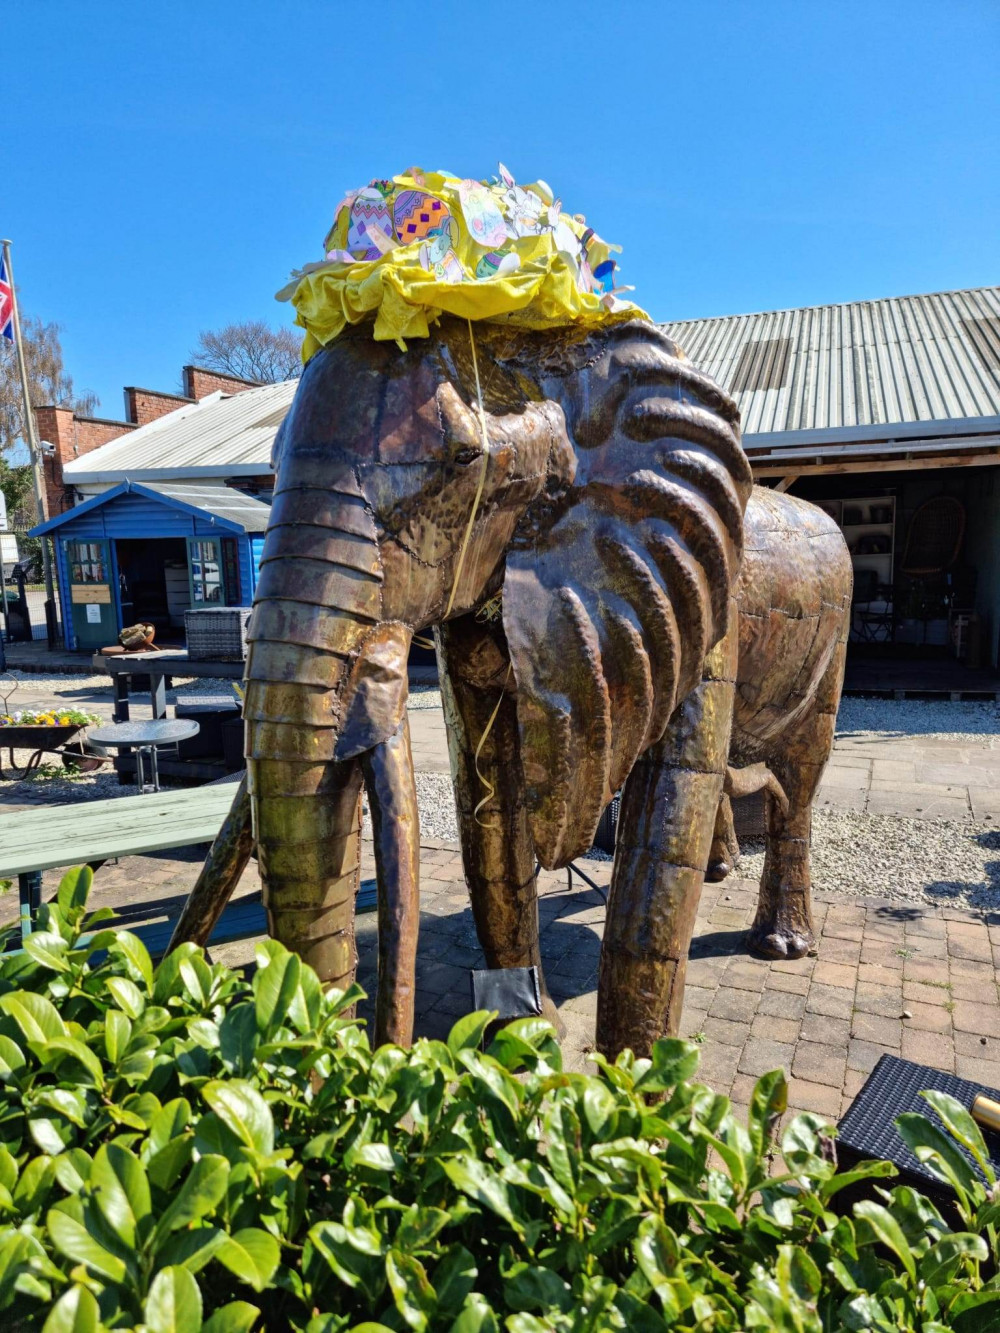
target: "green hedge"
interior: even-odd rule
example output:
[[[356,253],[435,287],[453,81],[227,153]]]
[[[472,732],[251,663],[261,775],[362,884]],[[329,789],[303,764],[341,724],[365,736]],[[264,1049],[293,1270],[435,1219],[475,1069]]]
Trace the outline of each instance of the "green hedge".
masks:
[[[829,1130],[817,1116],[800,1115],[785,1129],[777,1158],[771,1132],[787,1103],[783,1077],[774,1072],[758,1082],[745,1127],[725,1099],[694,1081],[697,1049],[674,1039],[658,1042],[652,1062],[625,1056],[591,1076],[564,1073],[553,1031],[539,1019],[511,1024],[481,1053],[486,1014],[460,1019],[447,1039],[371,1051],[363,1028],[347,1016],[359,992],[324,994],[314,973],[275,942],[260,945],[252,983],[186,945],[154,969],[137,936],[101,928],[101,912],[83,924],[90,871],[67,875],[25,951],[0,960],[0,1319],[5,1327],[64,1333],[128,1328],[160,1333],[236,1333],[240,1330],[439,1330],[457,1333],[632,1330],[859,1329],[983,1330],[1000,1328],[1000,1285],[994,1273],[1000,1208],[954,1143],[963,1143],[991,1177],[978,1129],[957,1102],[929,1094],[936,1120],[908,1116],[901,1132],[940,1177],[954,1185],[962,1220],[945,1218],[913,1189],[898,1187],[840,1217],[831,1207],[839,1190],[860,1178],[892,1175],[885,1162],[837,1175]]]

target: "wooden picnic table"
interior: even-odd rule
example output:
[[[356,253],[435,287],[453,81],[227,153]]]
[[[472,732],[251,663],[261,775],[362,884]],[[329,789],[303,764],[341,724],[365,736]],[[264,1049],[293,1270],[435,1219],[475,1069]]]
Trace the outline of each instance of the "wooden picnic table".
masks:
[[[40,903],[43,870],[86,864],[97,867],[111,858],[213,842],[230,808],[236,789],[235,783],[224,782],[188,789],[26,810],[0,817],[0,878],[18,877],[22,936],[30,931]]]
[[[153,719],[161,719],[167,716],[166,691],[173,677],[216,678],[241,681],[244,675],[246,662],[191,660],[185,650],[166,649],[154,651],[105,655],[98,653],[91,658],[94,669],[111,675],[114,689],[114,721],[120,723],[130,721],[130,701],[131,679],[133,675],[149,675]]]

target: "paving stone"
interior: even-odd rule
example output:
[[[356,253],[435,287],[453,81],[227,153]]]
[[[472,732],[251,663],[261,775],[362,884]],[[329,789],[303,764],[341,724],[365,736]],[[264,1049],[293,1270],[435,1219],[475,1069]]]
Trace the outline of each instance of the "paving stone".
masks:
[[[834,987],[814,982],[810,987],[806,1000],[806,1009],[811,1012],[822,1014],[837,1018],[850,1018],[853,1008],[853,998],[851,992],[839,987]]]
[[[805,1011],[806,995],[795,992],[771,989],[769,984],[758,1000],[757,1014],[789,1019],[799,1019]]]
[[[796,1079],[804,1079],[814,1083],[835,1086],[839,1092],[842,1086],[846,1065],[846,1050],[838,1052],[831,1046],[800,1039],[796,1047],[791,1070]]]
[[[898,1052],[901,1043],[902,1025],[899,1019],[893,1019],[880,1014],[876,1014],[858,1011],[853,1015],[851,1030],[852,1038],[890,1047]]]
[[[904,1016],[904,1025],[908,1028],[945,1034],[951,1037],[953,1028],[950,1011],[945,1006],[925,1003],[915,1000],[904,998],[904,1004],[909,1016]]]
[[[809,976],[793,973],[775,972],[772,968],[765,987],[766,991],[782,991],[804,996],[808,992],[810,981]]]
[[[793,1078],[789,1081],[788,1090],[789,1108],[795,1111],[809,1111],[821,1116],[829,1117],[832,1122],[839,1118],[842,1096],[840,1086],[834,1087],[804,1079]]]
[[[766,1039],[751,1037],[744,1047],[738,1065],[738,1072],[755,1076],[759,1076],[776,1069],[789,1069],[796,1047],[792,1044]]]
[[[795,1043],[799,1038],[799,1023],[795,1019],[781,1018],[770,1015],[758,1014],[751,1025],[749,1035],[758,1038],[769,1039],[779,1042]]]
[[[845,1051],[850,1036],[851,1020],[847,1018],[836,1018],[825,1014],[807,1013],[803,1017],[800,1029],[800,1036],[803,1041],[814,1042],[833,1046]]]
[[[742,1047],[749,1036],[751,1031],[751,1024],[747,1022],[741,1022],[709,1015],[703,1018],[700,1030],[714,1042],[718,1042],[724,1045]]]
[[[757,992],[762,991],[768,976],[768,968],[766,964],[757,964],[749,960],[738,960],[730,963],[723,975],[722,985]]]
[[[854,1003],[855,1010],[875,1014],[882,1014],[891,1018],[900,1018],[902,1006],[902,988],[859,982],[855,990]]]
[[[760,997],[755,992],[740,990],[719,990],[710,1006],[709,1014],[714,1017],[749,1023],[756,1014]]]
[[[955,1057],[954,1044],[948,1035],[904,1027],[901,1044],[901,1054],[902,1058],[949,1072],[953,1072]]]
[[[857,980],[857,969],[846,964],[829,961],[820,958],[813,971],[813,982],[853,991]]]
[[[956,1055],[954,1072],[959,1077],[982,1084],[990,1088],[1000,1091],[1000,1062],[986,1061],[977,1056]]]
[[[1000,1008],[991,1005],[976,1003],[968,1000],[960,999],[955,1002],[952,1020],[955,1030],[996,1038],[1000,1038]]]
[[[848,1069],[860,1072],[866,1076],[870,1073],[883,1055],[890,1054],[898,1055],[898,1050],[863,1039],[852,1038],[849,1042],[847,1060]]]

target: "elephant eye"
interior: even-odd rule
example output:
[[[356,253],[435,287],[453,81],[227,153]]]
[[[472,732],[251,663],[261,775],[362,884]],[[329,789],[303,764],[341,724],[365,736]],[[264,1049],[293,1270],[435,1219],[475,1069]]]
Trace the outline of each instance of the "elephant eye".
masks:
[[[456,462],[464,465],[475,461],[482,456],[481,451],[473,447],[468,447],[461,450],[453,456]]]

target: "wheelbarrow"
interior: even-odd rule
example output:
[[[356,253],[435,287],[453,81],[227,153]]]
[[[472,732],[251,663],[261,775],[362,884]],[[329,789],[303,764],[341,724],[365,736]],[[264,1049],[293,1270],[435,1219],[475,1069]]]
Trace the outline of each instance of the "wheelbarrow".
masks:
[[[58,755],[66,768],[75,768],[82,772],[93,772],[110,757],[84,740],[73,741],[78,733],[86,729],[85,724],[50,725],[46,724],[14,725],[0,727],[0,779],[11,777],[20,781],[28,777],[38,768],[44,754]],[[21,768],[14,763],[14,750],[31,750],[27,764]],[[3,771],[2,750],[8,751],[8,772]]]

